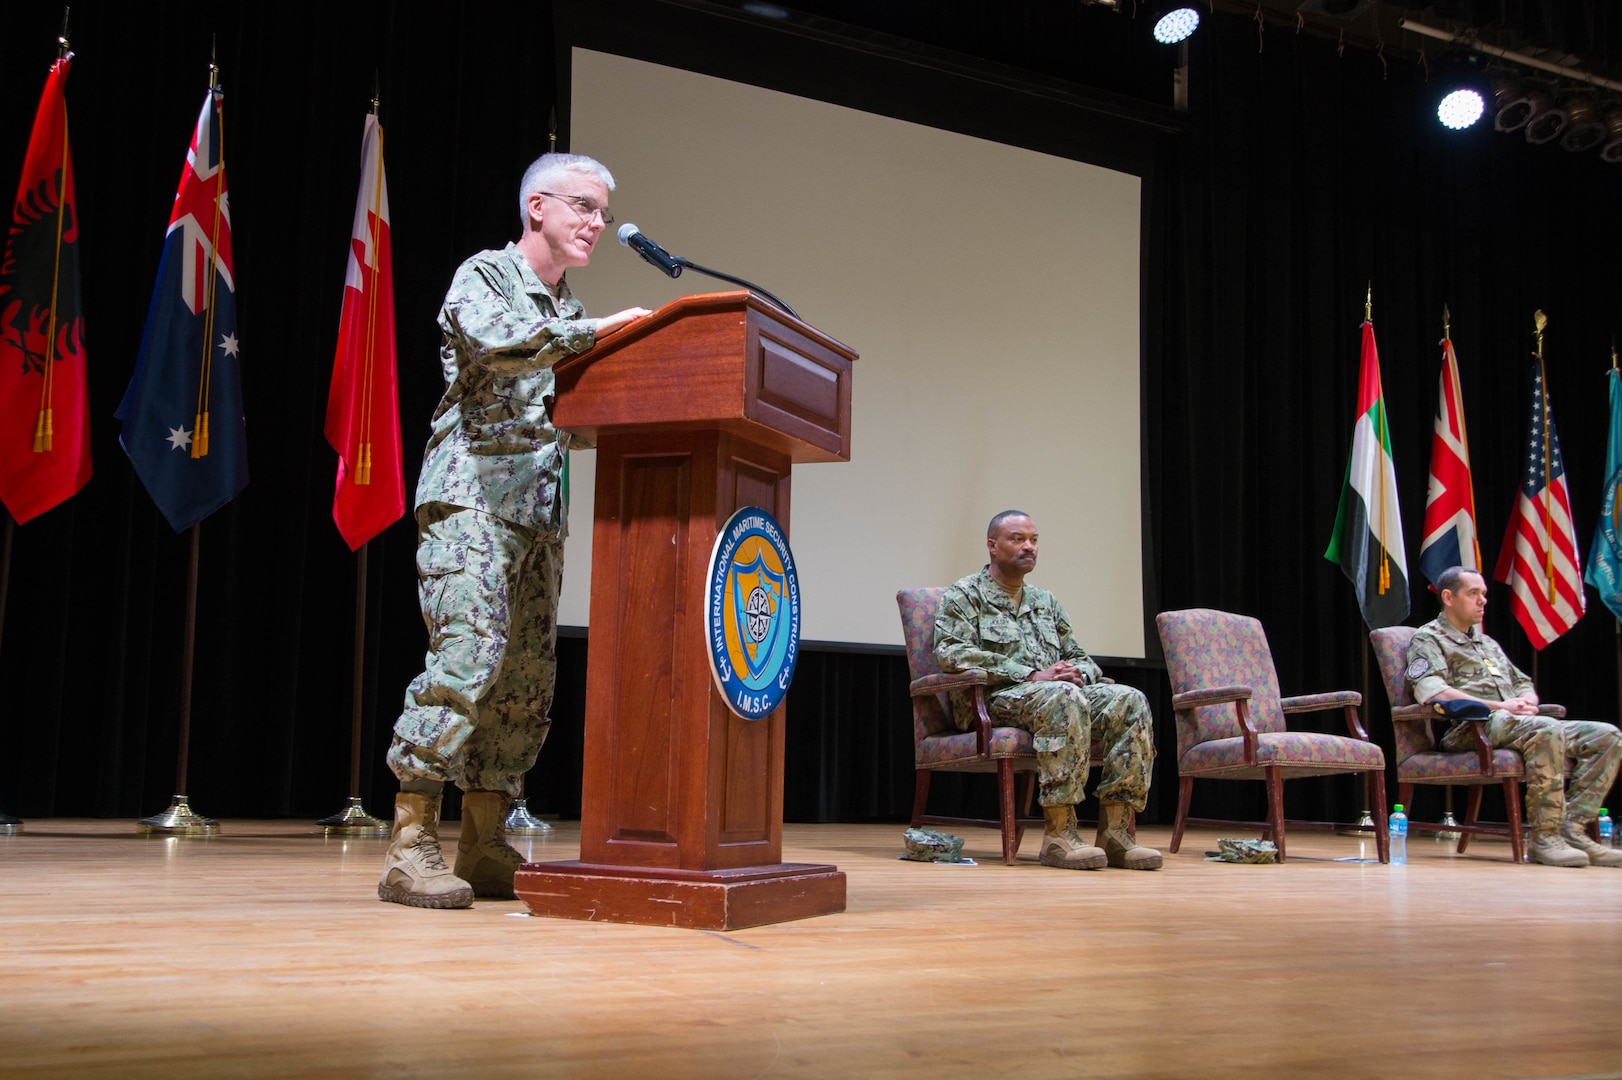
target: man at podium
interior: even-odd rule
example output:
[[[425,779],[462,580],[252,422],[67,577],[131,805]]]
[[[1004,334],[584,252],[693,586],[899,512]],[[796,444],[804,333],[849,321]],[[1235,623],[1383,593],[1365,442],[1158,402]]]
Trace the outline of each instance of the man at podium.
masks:
[[[1014,509],[993,516],[987,531],[988,566],[954,584],[943,595],[936,622],[935,655],[943,672],[978,670],[986,672],[986,707],[994,721],[1031,731],[1039,769],[1039,798],[1046,822],[1039,862],[1067,869],[1098,869],[1106,866],[1150,870],[1161,867],[1160,853],[1137,844],[1130,829],[1130,811],[1144,809],[1155,754],[1151,713],[1145,696],[1134,688],[1114,685],[1074,639],[1066,613],[1051,593],[1024,583],[1037,562],[1038,532],[1028,515]],[[1089,846],[1077,831],[1075,804],[1082,800],[1091,741],[1102,743],[1103,770],[1095,795],[1100,805],[1096,842]],[[973,712],[954,702],[954,718],[968,718]]]
[[[555,676],[556,615],[566,524],[559,483],[571,435],[551,426],[552,364],[593,347],[598,337],[649,313],[636,307],[590,320],[564,280],[568,268],[586,266],[597,241],[612,219],[607,202],[615,181],[603,164],[584,156],[547,153],[529,166],[520,185],[521,239],[474,255],[458,268],[438,318],[445,392],[434,414],[416,496],[418,593],[430,640],[424,671],[409,685],[386,759],[399,781],[393,833],[378,891],[380,899],[422,908],[468,907],[476,896],[512,898],[514,872],[523,859],[505,840],[502,823],[547,734]],[[462,824],[454,870],[444,860],[437,835],[441,793],[447,781],[464,790]]]

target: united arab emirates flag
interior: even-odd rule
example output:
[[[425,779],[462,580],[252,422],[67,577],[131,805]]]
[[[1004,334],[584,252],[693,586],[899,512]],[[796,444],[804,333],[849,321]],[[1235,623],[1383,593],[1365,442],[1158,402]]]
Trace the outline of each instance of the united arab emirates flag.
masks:
[[[1365,319],[1362,328],[1358,409],[1353,436],[1353,443],[1334,529],[1325,557],[1338,564],[1355,589],[1363,619],[1370,629],[1402,623],[1409,613],[1408,580],[1395,476],[1372,322]]]

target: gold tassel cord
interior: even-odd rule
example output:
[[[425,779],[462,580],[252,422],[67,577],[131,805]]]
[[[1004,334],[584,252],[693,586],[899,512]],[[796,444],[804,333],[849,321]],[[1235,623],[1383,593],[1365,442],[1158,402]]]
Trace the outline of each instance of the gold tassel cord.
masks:
[[[1552,464],[1550,458],[1550,434],[1546,366],[1543,354],[1543,332],[1547,321],[1540,309],[1535,314],[1537,357],[1539,364],[1539,377],[1540,395],[1538,406],[1541,411],[1543,434],[1542,461],[1544,474],[1543,482],[1545,569],[1548,592],[1548,603],[1553,607],[1556,603],[1556,588],[1553,563],[1552,512]]]
[[[62,141],[62,158],[58,175],[58,203],[52,285],[46,346],[43,359],[43,373],[40,404],[32,450],[36,453],[53,451],[54,438],[54,393],[55,355],[58,314],[62,240],[65,217],[66,187],[69,147],[65,102],[62,107],[63,136]]]
[[[363,368],[359,446],[355,484],[371,485],[373,399],[375,383],[375,352],[377,311],[380,288],[382,221],[381,206],[383,179],[383,129],[377,124],[377,164],[372,215],[370,224],[372,257],[370,287],[368,291],[368,313]]]
[[[225,168],[223,148],[223,111],[211,92],[211,105],[216,111],[216,122],[218,126],[217,160],[208,270],[205,293],[205,310],[199,390],[191,457],[198,459],[209,455],[210,415],[209,404],[212,386],[212,368],[213,336],[218,268],[219,227],[222,214],[221,206],[225,190]]]

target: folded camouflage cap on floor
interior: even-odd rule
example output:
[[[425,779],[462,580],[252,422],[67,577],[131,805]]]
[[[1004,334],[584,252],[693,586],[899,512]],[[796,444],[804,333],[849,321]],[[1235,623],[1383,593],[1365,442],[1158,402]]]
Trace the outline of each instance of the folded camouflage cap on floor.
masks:
[[[1268,864],[1277,863],[1277,849],[1274,842],[1263,840],[1223,838],[1218,840],[1219,851],[1206,853],[1208,861],[1217,861],[1237,863]]]
[[[904,833],[906,853],[899,858],[913,861],[954,863],[963,861],[961,855],[964,839],[930,829],[908,828]]]

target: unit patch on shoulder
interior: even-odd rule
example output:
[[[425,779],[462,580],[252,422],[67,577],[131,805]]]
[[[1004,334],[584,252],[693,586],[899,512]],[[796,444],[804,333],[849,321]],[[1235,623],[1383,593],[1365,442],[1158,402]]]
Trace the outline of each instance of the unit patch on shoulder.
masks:
[[[1406,677],[1411,681],[1418,680],[1431,671],[1431,664],[1425,657],[1419,657],[1411,660],[1405,671]]]
[[[800,632],[800,596],[793,558],[781,528],[769,512],[750,505],[735,512],[719,533],[710,562],[705,610],[707,647],[715,685],[731,711],[746,719],[762,719],[778,709],[791,682],[797,657]]]

